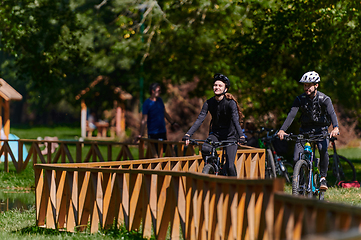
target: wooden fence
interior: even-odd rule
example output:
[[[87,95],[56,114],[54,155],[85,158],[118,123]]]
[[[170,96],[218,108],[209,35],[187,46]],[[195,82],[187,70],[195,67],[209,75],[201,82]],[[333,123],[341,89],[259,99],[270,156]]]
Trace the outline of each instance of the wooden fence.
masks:
[[[144,237],[150,237],[153,232],[157,239],[178,239],[182,236],[186,239],[211,238],[226,239],[237,239],[241,236],[246,239],[269,239],[273,232],[273,194],[277,190],[282,190],[282,182],[275,180],[243,180],[235,178],[205,175],[197,172],[198,159],[194,156],[173,159],[173,164],[169,161],[160,162],[156,159],[142,160],[145,162],[137,164],[138,160],[132,161],[97,163],[63,164],[35,164],[36,186],[36,211],[37,225],[49,228],[66,229],[67,231],[84,230],[89,224],[91,232],[97,232],[100,228],[109,228],[115,220],[120,223],[124,223],[128,230],[142,229]],[[170,236],[167,237],[167,232],[170,225]]]
[[[320,201],[316,199],[310,199],[301,197],[297,197],[280,192],[275,194],[274,199],[274,239],[282,239],[297,240],[308,236],[308,239],[317,239],[317,236],[324,236],[320,239],[361,239],[361,208],[338,203],[332,203],[325,201]]]
[[[308,235],[323,234],[334,231],[344,231],[356,230],[360,237],[361,229],[361,208],[301,198],[283,194],[283,181],[279,179],[272,180],[258,179],[244,179],[206,175],[196,172],[200,163],[197,156],[170,158],[98,163],[50,164],[35,164],[36,186],[36,213],[37,225],[49,228],[63,229],[67,231],[84,230],[88,225],[91,232],[96,232],[101,228],[109,228],[114,222],[123,223],[128,230],[142,230],[143,236],[148,238],[153,233],[157,239],[300,239]]]
[[[142,138],[139,144],[112,142],[86,141],[87,142],[71,141],[21,140],[3,140],[0,150],[0,156],[4,154],[4,168],[7,173],[9,170],[9,162],[12,161],[17,171],[20,172],[24,170],[31,159],[33,164],[42,163],[64,163],[101,162],[127,160],[135,159],[130,150],[130,146],[138,148],[139,156],[140,159],[149,158],[157,158],[181,156],[190,156],[195,154],[197,147],[190,145],[186,148],[183,142],[161,141],[153,140]],[[264,178],[265,157],[263,149],[259,149],[247,147],[242,147],[238,152],[235,161],[239,176],[246,177]],[[18,142],[18,158],[16,159],[12,150],[9,144],[12,141]],[[31,145],[26,158],[23,157],[23,145]],[[70,145],[75,146],[75,156],[69,149]],[[106,147],[106,153],[102,154],[100,147]],[[53,145],[58,145],[55,151]],[[84,153],[85,145],[88,150]],[[113,152],[117,153],[114,159]]]

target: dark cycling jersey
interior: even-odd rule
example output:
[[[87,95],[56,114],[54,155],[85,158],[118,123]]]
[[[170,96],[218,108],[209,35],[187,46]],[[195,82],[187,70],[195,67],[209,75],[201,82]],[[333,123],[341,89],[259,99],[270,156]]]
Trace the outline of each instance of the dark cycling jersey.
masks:
[[[331,100],[328,96],[321,92],[317,91],[316,96],[312,99],[305,94],[305,93],[299,96],[295,99],[291,109],[284,123],[280,129],[286,131],[292,123],[299,109],[300,109],[301,113],[300,121],[301,123],[301,129],[307,130],[317,128],[326,128],[332,123],[333,127],[338,127],[338,123],[336,115]]]
[[[240,137],[244,136],[242,129],[239,123],[239,115],[236,102],[234,100],[228,99],[225,96],[221,101],[217,101],[214,96],[205,102],[199,115],[192,127],[188,131],[187,133],[190,137],[198,129],[203,122],[206,117],[208,112],[210,112],[212,119],[210,126],[210,134],[217,136],[220,140],[229,139],[237,139]]]

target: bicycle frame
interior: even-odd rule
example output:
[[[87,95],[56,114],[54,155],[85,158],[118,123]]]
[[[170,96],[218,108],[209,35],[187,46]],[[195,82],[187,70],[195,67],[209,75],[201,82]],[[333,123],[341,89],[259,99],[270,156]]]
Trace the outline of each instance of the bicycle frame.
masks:
[[[300,134],[301,135],[293,135],[291,134],[287,136],[286,135],[285,139],[295,141],[301,144],[304,150],[299,154],[298,161],[295,165],[294,172],[297,172],[293,178],[292,189],[293,194],[297,194],[302,193],[302,188],[300,188],[300,179],[301,175],[300,171],[305,161],[307,166],[308,181],[305,185],[306,189],[303,189],[304,193],[303,195],[306,195],[310,197],[318,195],[320,200],[323,200],[324,195],[324,191],[319,189],[315,182],[316,177],[320,178],[320,173],[318,169],[318,162],[315,157],[316,142],[320,141],[328,137],[328,136],[324,134],[314,135],[309,136]]]
[[[290,182],[289,176],[285,165],[286,160],[280,155],[278,155],[273,145],[272,141],[276,136],[276,131],[273,135],[274,129],[262,128],[260,129],[262,130],[255,132],[259,134],[265,131],[266,131],[266,136],[261,138],[260,139],[266,150],[266,157],[270,158],[269,160],[270,162],[266,161],[266,174],[267,176],[267,172],[271,178],[273,177],[277,177],[277,175],[286,177],[287,182]],[[268,156],[267,149],[271,151],[269,156]]]
[[[334,156],[334,160],[333,165],[332,167],[335,172],[337,183],[338,182],[340,181],[340,174],[338,164],[339,166],[339,161],[340,161],[339,157],[337,153],[336,146],[334,140],[335,142],[336,138],[332,138],[330,139],[331,143],[331,144],[333,148]]]
[[[302,160],[302,155],[304,155],[305,156],[303,160],[306,160],[309,166],[308,166],[310,170],[309,169],[309,173],[308,180],[309,178],[308,187],[306,190],[306,191],[309,195],[309,193],[317,194],[319,191],[319,189],[315,186],[314,181],[314,175],[313,173],[315,168],[317,168],[317,162],[316,164],[314,160],[315,158],[315,142],[309,143],[311,142],[306,142],[305,144],[303,153],[300,153],[299,160]],[[311,145],[310,146],[310,148],[308,148],[307,144]],[[317,174],[319,175],[319,171]]]
[[[193,143],[199,144],[196,142],[205,142],[211,145],[211,155],[207,157],[209,158],[204,159],[205,163],[204,167],[205,166],[209,164],[213,166],[215,173],[215,175],[225,175],[225,173],[223,167],[226,155],[226,151],[225,147],[235,144],[240,145],[235,141],[230,141],[224,140],[226,141],[213,142],[209,142],[205,140],[197,140],[191,139],[189,140]],[[220,160],[217,150],[217,148],[222,148],[222,160]]]

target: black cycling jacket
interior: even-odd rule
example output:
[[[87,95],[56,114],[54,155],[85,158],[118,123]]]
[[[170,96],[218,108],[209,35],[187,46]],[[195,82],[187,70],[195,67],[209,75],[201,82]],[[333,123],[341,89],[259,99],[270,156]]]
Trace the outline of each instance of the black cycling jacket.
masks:
[[[188,130],[187,134],[192,136],[194,132],[198,129],[203,122],[209,111],[212,117],[212,120],[210,124],[210,134],[217,136],[220,140],[231,139],[237,139],[240,137],[244,136],[242,129],[239,123],[239,115],[236,102],[225,97],[221,101],[217,101],[214,96],[205,102],[199,115],[192,127]]]
[[[301,123],[301,129],[308,130],[314,128],[327,128],[332,123],[333,127],[338,127],[338,123],[336,115],[330,97],[319,91],[317,91],[316,96],[312,99],[305,94],[300,95],[295,99],[290,111],[284,123],[280,129],[286,131],[292,123],[299,109],[300,109],[301,113],[300,121]]]

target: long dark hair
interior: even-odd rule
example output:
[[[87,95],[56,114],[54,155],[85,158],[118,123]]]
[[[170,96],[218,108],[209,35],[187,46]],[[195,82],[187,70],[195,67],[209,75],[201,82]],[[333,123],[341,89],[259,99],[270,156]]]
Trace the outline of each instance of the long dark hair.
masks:
[[[234,96],[233,95],[229,93],[225,93],[225,95],[226,99],[230,100],[234,100],[236,103],[239,116],[239,122],[241,126],[243,123],[244,117],[243,113],[242,113],[238,103]]]

